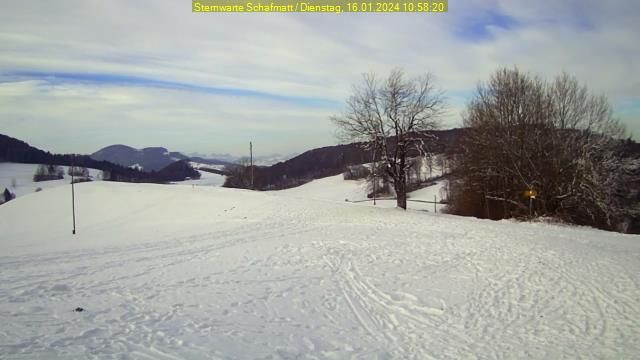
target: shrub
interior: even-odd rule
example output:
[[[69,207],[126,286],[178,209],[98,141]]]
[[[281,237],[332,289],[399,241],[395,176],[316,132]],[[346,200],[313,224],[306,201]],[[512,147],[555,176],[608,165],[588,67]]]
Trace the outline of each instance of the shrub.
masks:
[[[367,167],[363,165],[355,165],[353,166],[348,166],[343,175],[344,180],[358,180],[367,178],[371,173],[371,172],[368,167]]]
[[[64,179],[64,173],[63,169],[59,166],[51,165],[39,165],[37,168],[35,173],[33,177],[34,182],[46,181]]]

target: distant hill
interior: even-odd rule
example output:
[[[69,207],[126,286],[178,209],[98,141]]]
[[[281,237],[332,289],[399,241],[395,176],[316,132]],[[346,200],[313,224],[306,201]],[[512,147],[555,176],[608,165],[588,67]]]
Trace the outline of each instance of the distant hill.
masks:
[[[157,171],[177,161],[189,159],[187,157],[177,152],[171,153],[166,148],[160,147],[152,147],[141,149],[137,149],[124,145],[110,145],[90,155],[94,159],[100,161],[108,161],[122,166],[129,167],[134,166],[146,171]]]
[[[358,143],[347,144],[323,147],[307,151],[286,161],[278,163],[268,167],[255,167],[254,172],[254,182],[256,189],[264,190],[289,188],[300,185],[311,180],[341,174],[347,166],[365,163],[372,161],[372,153],[363,150]],[[457,152],[459,142],[464,133],[464,129],[452,129],[448,130],[434,131],[424,134],[425,138],[432,135],[435,139],[431,143],[431,151],[435,153],[442,153],[446,152],[453,153]],[[390,139],[390,146],[393,146],[393,139]]]
[[[225,166],[234,164],[231,162],[223,160],[206,158],[195,156],[197,157],[189,157],[189,160],[193,162],[202,164],[211,165],[223,165]]]
[[[212,153],[207,155],[200,153],[190,153],[189,156],[193,162],[208,163],[206,162],[196,161],[199,159],[204,159],[210,162],[209,165],[223,165],[236,164],[241,162],[243,158],[247,157],[249,156],[235,156],[225,153]],[[293,153],[285,155],[277,153],[264,155],[254,152],[253,157],[253,163],[258,166],[270,166],[290,159],[298,155],[300,153]]]
[[[165,147],[152,147],[140,149],[136,149],[132,147],[118,144],[105,147],[90,155],[92,159],[108,161],[126,167],[135,167],[147,171],[158,171],[177,161],[187,160],[210,165],[228,165],[228,162],[198,157],[191,158],[186,156],[179,152],[169,152]]]
[[[187,177],[193,178],[198,176],[184,164],[177,165],[169,168],[163,171],[168,165],[175,163],[174,161],[156,171],[148,172],[143,171],[104,160],[95,159],[88,155],[54,154],[34,147],[23,141],[4,135],[0,134],[0,162],[28,163],[29,164],[51,164],[68,166],[75,165],[104,171],[109,174],[108,180],[132,182],[156,182],[179,181],[183,180]],[[157,152],[161,150],[153,150],[150,152]]]
[[[189,164],[188,160],[179,160],[181,161],[174,162],[154,173],[155,177],[164,182],[177,181],[181,181],[187,179],[199,179],[202,175]]]

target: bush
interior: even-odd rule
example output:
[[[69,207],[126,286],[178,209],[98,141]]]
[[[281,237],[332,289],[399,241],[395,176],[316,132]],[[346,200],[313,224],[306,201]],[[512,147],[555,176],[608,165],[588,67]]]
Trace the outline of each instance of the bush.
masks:
[[[77,183],[91,182],[93,181],[89,178],[83,177],[77,177],[79,178],[74,178],[72,182],[70,182],[74,184]]]
[[[81,167],[75,166],[73,167],[69,167],[68,171],[68,175],[76,177],[89,177],[89,170],[85,167]]]
[[[50,165],[39,165],[37,168],[35,173],[33,177],[34,182],[46,181],[55,180],[59,180],[64,178],[64,170],[60,166]]]
[[[3,202],[7,202],[12,200],[15,198],[15,194],[11,193],[6,187],[3,193],[2,193],[0,197]]]
[[[343,175],[344,180],[357,180],[364,179],[370,176],[371,172],[367,166],[363,165],[356,165],[352,166],[348,166]]]

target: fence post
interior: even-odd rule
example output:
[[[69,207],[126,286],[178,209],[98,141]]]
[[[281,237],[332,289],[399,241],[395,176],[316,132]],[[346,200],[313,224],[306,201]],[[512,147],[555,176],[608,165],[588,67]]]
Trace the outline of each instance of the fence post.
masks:
[[[438,196],[434,195],[434,213],[437,214],[437,197]]]

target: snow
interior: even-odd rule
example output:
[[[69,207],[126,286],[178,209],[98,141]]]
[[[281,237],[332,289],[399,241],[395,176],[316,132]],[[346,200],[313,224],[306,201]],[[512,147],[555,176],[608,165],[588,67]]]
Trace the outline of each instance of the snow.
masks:
[[[224,170],[225,166],[226,165],[214,165],[202,163],[194,162],[195,161],[190,161],[191,166],[196,169],[205,168],[217,170]]]
[[[67,175],[68,170],[68,166],[61,166],[64,170],[64,179],[38,182],[33,182],[33,177],[39,165],[35,164],[5,163],[0,162],[0,192],[7,188],[18,197],[33,193],[38,187],[44,190],[70,184],[71,176]],[[101,170],[89,169],[90,176],[95,180],[99,178]],[[12,179],[15,179],[16,187],[12,187]]]
[[[278,193],[296,197],[300,197],[308,199],[332,201],[337,202],[353,202],[362,205],[373,206],[373,199],[367,198],[367,185],[365,180],[344,180],[342,175],[337,175],[320,179],[314,180],[306,184],[291,189],[275,191],[274,193]],[[409,193],[408,198],[407,208],[412,210],[429,211],[434,212],[434,195],[439,203],[442,198],[441,190],[446,184],[446,180],[441,180],[434,183],[434,185]],[[376,206],[384,208],[395,208],[397,203],[395,200],[376,199]],[[445,205],[438,203],[436,205],[438,213],[444,209]],[[420,201],[428,201],[431,203],[425,203]]]
[[[68,184],[19,198],[0,207],[0,357],[7,358],[293,359],[348,359],[571,358],[635,358],[640,351],[640,237],[594,230],[537,223],[496,222],[415,211],[404,211],[344,202],[343,197],[357,193],[357,184],[331,178],[281,192],[257,192],[211,187],[95,182],[76,185],[78,235],[72,236]],[[341,194],[323,190],[322,181]]]
[[[217,174],[202,170],[199,171],[201,175],[200,179],[195,180],[187,180],[177,183],[179,184],[197,186],[222,186],[225,181],[225,176]],[[190,161],[191,166],[196,169],[204,168],[218,170],[223,170],[225,166],[223,165],[209,165]]]
[[[33,182],[33,176],[39,164],[4,163],[0,163],[0,192],[7,188],[18,197],[33,193],[39,188],[45,190],[70,184],[71,178],[67,173],[69,166],[61,166],[64,170],[64,179],[38,182]],[[220,186],[224,183],[225,177],[220,175],[201,171],[201,178],[196,180],[188,180],[180,182],[176,182],[175,184],[195,186]],[[99,181],[101,172],[100,170],[93,169],[89,169],[90,175],[94,181]],[[16,187],[12,187],[12,179],[15,179]],[[130,166],[134,168],[137,167],[142,168],[137,164]]]
[[[204,171],[199,171],[201,175],[200,179],[195,179],[178,182],[176,184],[188,185],[197,186],[222,186],[225,180],[225,176]]]
[[[139,171],[143,171],[144,169],[144,167],[138,163],[131,165],[128,167]]]

